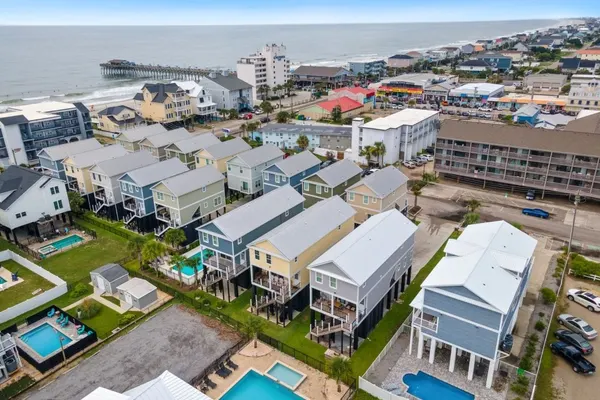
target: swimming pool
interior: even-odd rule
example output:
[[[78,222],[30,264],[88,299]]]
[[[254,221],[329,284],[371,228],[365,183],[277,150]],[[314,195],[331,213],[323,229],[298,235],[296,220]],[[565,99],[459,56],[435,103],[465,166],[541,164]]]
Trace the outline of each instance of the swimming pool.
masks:
[[[4,278],[0,277],[0,284],[3,284],[7,282]]]
[[[273,378],[278,381],[283,383],[293,390],[295,390],[306,377],[307,376],[278,361],[265,373],[269,376]]]
[[[436,400],[440,399],[449,400],[474,400],[475,396],[459,388],[421,371],[416,374],[405,374],[403,377],[403,383],[409,387],[408,393],[423,400]]]
[[[51,243],[37,250],[39,253],[45,255],[62,249],[73,245],[78,243],[84,241],[84,239],[78,235],[71,235]]]
[[[199,252],[187,258],[197,260],[197,272],[198,272],[202,271],[204,267],[202,263],[201,262],[201,253]],[[192,277],[194,276],[194,268],[188,265],[184,265],[181,270],[183,275],[186,275]],[[172,267],[173,271],[178,272],[179,270],[179,264],[178,266],[174,266]]]
[[[42,357],[46,357],[60,349],[61,345],[60,341],[62,340],[63,347],[72,341],[71,339],[59,331],[56,331],[49,323],[45,323],[20,336],[20,339]]]
[[[286,387],[263,375],[254,370],[249,370],[243,377],[220,398],[220,400],[240,400],[253,399],[257,400],[262,399],[293,400],[301,400],[302,398]]]

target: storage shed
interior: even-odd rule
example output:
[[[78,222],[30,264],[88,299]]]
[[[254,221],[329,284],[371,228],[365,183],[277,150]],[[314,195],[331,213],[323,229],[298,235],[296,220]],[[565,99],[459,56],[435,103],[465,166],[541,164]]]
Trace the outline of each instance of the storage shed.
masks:
[[[128,281],[129,279],[129,274],[123,267],[118,264],[111,263],[98,268],[90,272],[91,279],[95,292],[99,294],[107,293],[112,295],[116,295],[118,286]]]
[[[133,308],[141,310],[148,307],[158,299],[157,288],[153,285],[145,280],[138,278],[133,278],[118,287],[119,298],[121,301],[121,307],[126,309]]]

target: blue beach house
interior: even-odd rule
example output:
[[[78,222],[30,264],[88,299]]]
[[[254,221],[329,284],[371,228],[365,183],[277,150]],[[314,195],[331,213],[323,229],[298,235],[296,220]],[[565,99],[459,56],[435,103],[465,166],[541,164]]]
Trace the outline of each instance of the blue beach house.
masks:
[[[504,221],[469,225],[457,240],[450,239],[445,248],[445,256],[421,285],[421,290],[411,303],[413,311],[409,353],[413,353],[415,340],[417,345],[417,358],[423,358],[427,349],[430,364],[435,362],[436,351],[450,356],[449,371],[453,373],[457,356],[468,359],[468,380],[472,380],[476,363],[480,372],[487,368],[486,386],[490,389],[499,359],[509,356],[512,348],[512,333],[525,295],[533,263],[536,240]]]
[[[486,62],[493,67],[491,69],[497,69],[498,71],[505,72],[511,69],[512,65],[512,58],[499,53],[489,52],[478,55],[477,58],[478,60],[482,60]]]
[[[264,195],[235,209],[197,228],[204,269],[204,275],[200,277],[203,288],[213,287],[217,296],[217,289],[221,292],[222,299],[230,301],[239,296],[239,287],[247,289],[252,285],[247,245],[258,238],[300,213],[303,209],[304,197],[288,185],[271,191]],[[211,257],[203,258],[208,253]],[[233,298],[230,294],[233,288]]]
[[[287,158],[272,165],[263,171],[263,183],[264,193],[267,193],[280,187],[288,185],[292,187],[301,194],[302,180],[320,170],[320,161],[315,155],[308,151],[304,151],[300,153]]]
[[[528,124],[533,126],[537,123],[539,114],[540,114],[541,107],[532,103],[520,107],[513,115],[514,122],[524,124]]]

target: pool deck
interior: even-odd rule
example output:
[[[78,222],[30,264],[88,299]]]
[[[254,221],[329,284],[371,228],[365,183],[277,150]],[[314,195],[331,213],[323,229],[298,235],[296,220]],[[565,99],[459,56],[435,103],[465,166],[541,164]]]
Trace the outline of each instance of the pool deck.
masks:
[[[84,244],[94,239],[89,235],[83,231],[75,229],[71,229],[66,235],[63,230],[61,235],[53,238],[39,243],[33,243],[28,246],[32,251],[38,252],[42,248],[49,245],[73,235],[80,236],[84,240],[66,247],[44,255],[44,257],[49,257],[53,255],[58,254],[62,252],[67,251],[73,248]]]
[[[215,374],[211,374],[209,378],[218,385],[215,389],[211,389],[206,392],[206,395],[213,399],[218,399],[244,375],[252,368],[259,372],[264,374],[278,361],[307,376],[295,391],[295,393],[308,399],[316,400],[321,399],[336,400],[340,400],[348,388],[342,383],[342,391],[338,394],[336,383],[325,374],[259,341],[258,340],[256,350],[252,341],[231,358],[238,366],[237,370],[233,370],[230,376],[224,379]]]
[[[12,272],[5,268],[0,265],[0,277],[4,279],[6,282],[4,283],[0,283],[0,291],[3,290],[7,289],[20,283],[24,281],[22,278],[18,277],[17,281],[13,281],[12,278]]]

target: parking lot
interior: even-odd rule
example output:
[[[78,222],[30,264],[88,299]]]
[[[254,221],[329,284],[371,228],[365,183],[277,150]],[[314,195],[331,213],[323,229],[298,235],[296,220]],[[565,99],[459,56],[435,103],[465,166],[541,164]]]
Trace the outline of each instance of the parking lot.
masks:
[[[175,305],[160,312],[125,335],[110,343],[95,354],[47,385],[40,385],[38,391],[31,392],[27,398],[33,400],[78,399],[84,397],[99,386],[121,393],[155,378],[167,369],[188,383],[215,360],[223,354],[239,340],[238,334],[218,322],[202,316],[180,305]]]

